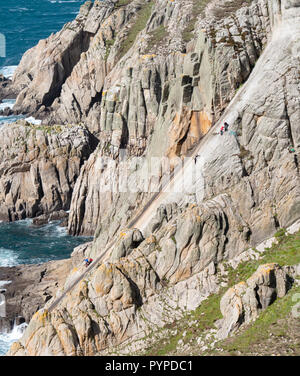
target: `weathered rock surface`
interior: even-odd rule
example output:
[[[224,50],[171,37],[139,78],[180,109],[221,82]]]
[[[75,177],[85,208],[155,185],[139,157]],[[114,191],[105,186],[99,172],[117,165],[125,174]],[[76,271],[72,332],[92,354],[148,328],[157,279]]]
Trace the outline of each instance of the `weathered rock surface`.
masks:
[[[256,319],[261,311],[265,309],[270,305],[278,298],[282,298],[289,290],[294,282],[294,278],[300,275],[300,265],[293,267],[281,267],[277,264],[265,264],[260,266],[256,272],[245,282],[241,282],[229,289],[221,299],[220,308],[224,318],[218,323],[219,329],[216,336],[220,339],[223,339],[234,333],[241,325],[246,324]]]
[[[2,99],[12,99],[16,98],[17,94],[18,94],[17,89],[13,87],[12,82],[11,80],[5,77],[1,74],[0,75],[0,104]]]
[[[166,115],[169,127],[175,115],[180,118],[181,106],[186,105],[192,111],[196,111],[193,117],[201,116],[204,128],[210,125],[213,120],[218,117],[231,99],[235,91],[247,78],[265,43],[270,27],[266,1],[260,2],[234,15],[228,13],[228,18],[199,25],[196,34],[197,38],[187,46],[183,41],[183,34],[193,16],[193,2],[189,0],[174,1],[162,0],[157,1],[141,0],[123,2],[115,1],[88,2],[84,5],[76,19],[67,25],[58,33],[43,41],[25,54],[13,78],[14,87],[22,92],[18,95],[15,110],[21,112],[36,112],[43,106],[53,110],[48,118],[50,122],[60,123],[85,121],[90,130],[96,133],[117,128],[123,123],[134,138],[146,137],[148,128],[159,113],[163,115],[172,108],[172,112]],[[106,99],[105,95],[112,85],[115,99]],[[113,107],[119,98],[121,103],[114,111]],[[234,8],[240,8],[242,4],[238,3]]]
[[[69,210],[72,192],[76,179],[79,174],[81,166],[95,148],[95,143],[93,137],[83,126],[60,126],[54,127],[34,126],[23,121],[18,123],[2,126],[0,130],[0,154],[1,158],[0,167],[0,219],[4,221],[11,221],[34,217],[44,214],[48,215],[59,210]]]
[[[272,2],[254,2],[249,8],[239,9],[234,16],[212,22],[208,18],[205,31],[200,30],[193,51],[184,56],[180,53],[166,57],[146,55],[122,76],[116,67],[108,76],[110,85],[103,99],[100,123],[104,128],[98,148],[83,168],[74,190],[69,221],[69,231],[73,234],[92,234],[96,228],[96,234],[103,237],[104,243],[128,222],[129,218],[149,199],[149,195],[127,190],[104,191],[103,185],[112,176],[119,178],[123,174],[124,164],[119,163],[120,149],[126,147],[129,165],[132,161],[131,176],[142,177],[145,165],[152,157],[173,156],[184,156],[209,130],[211,126],[236,92],[239,85],[248,78],[247,83],[238,90],[234,102],[224,114],[230,124],[230,130],[223,139],[215,135],[202,147],[196,169],[201,170],[205,186],[198,181],[190,183],[192,195],[180,194],[168,196],[168,203],[205,199],[217,198],[219,194],[229,193],[234,207],[249,225],[252,245],[270,236],[278,226],[285,227],[299,218],[299,183],[297,154],[288,154],[288,146],[299,145],[298,119],[299,115],[299,81],[296,74],[298,62],[297,46],[299,35],[296,23],[289,24],[289,28],[278,29],[279,11]],[[182,85],[192,81],[194,69],[199,69],[197,85],[192,87],[192,97],[199,89],[201,101],[200,107],[195,107],[193,99],[185,105]],[[240,64],[229,68],[237,58],[239,63],[243,54],[248,57],[247,73],[243,77]],[[262,58],[257,62],[253,74],[249,74],[268,38],[269,43]],[[140,164],[140,169],[135,168],[133,158],[140,155],[145,156],[146,161]],[[115,158],[116,164],[102,163],[106,156]],[[164,96],[160,83],[164,82],[168,84]],[[120,84],[111,86],[112,79]],[[282,17],[290,17],[287,12]],[[155,96],[156,88],[159,94]]]
[[[153,326],[160,327],[184,314],[186,309],[194,309],[209,294],[218,290],[218,278],[216,274],[215,263],[224,257],[224,243],[226,243],[226,227],[221,213],[208,213],[197,208],[187,208],[178,219],[170,220],[165,226],[146,239],[136,249],[130,249],[132,243],[142,241],[138,232],[125,232],[120,235],[120,242],[128,255],[122,257],[114,252],[107,262],[101,265],[86,279],[81,282],[72,292],[72,296],[64,300],[60,306],[51,314],[38,312],[32,319],[27,332],[20,342],[13,347],[12,352],[19,355],[29,354],[40,355],[44,354],[53,355],[65,354],[72,355],[97,353],[126,340],[138,339],[153,330]],[[65,284],[65,289],[85,268],[79,264],[71,272]],[[93,251],[92,246],[87,253],[83,248],[77,250],[74,255],[83,251],[85,256],[90,256]],[[46,347],[41,346],[35,341],[42,339],[46,341]],[[215,237],[215,247],[209,248],[210,241]],[[243,238],[241,234],[239,238],[232,242],[244,242]],[[215,222],[215,215],[219,215],[219,222]],[[211,232],[204,231],[206,227],[211,228]],[[53,334],[50,345],[49,332]]]

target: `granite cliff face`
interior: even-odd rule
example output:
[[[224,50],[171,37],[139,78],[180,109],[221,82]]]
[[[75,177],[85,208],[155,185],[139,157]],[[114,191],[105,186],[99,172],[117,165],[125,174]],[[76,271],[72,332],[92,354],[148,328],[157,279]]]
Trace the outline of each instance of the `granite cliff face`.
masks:
[[[267,4],[261,3],[219,22],[217,30],[215,20],[210,22],[201,20],[196,33],[197,37],[187,44],[183,44],[183,34],[189,23],[182,21],[183,25],[179,28],[175,21],[182,6],[190,16],[194,9],[191,2],[178,3],[177,2],[155,2],[153,15],[131,49],[110,73],[106,79],[102,94],[103,99],[100,107],[101,115],[97,122],[101,136],[99,150],[117,159],[119,148],[125,148],[130,157],[145,155],[149,161],[151,157],[161,157],[165,155],[171,158],[185,156],[209,130],[212,124],[216,122],[242,83],[247,79],[267,40],[267,36],[271,29],[271,21],[265,14]],[[124,213],[127,222],[126,214],[138,207],[140,198],[136,194],[126,195],[115,194],[113,200],[116,204],[107,208],[105,193],[101,195],[99,186],[96,182],[97,152],[83,170],[74,193],[69,225],[70,232],[74,234],[93,232],[98,226],[107,223],[118,201],[128,203]],[[97,203],[96,207],[104,206],[101,212],[87,210],[83,215],[77,212],[84,204],[88,209],[91,196]],[[164,48],[158,48],[161,43],[165,46],[167,35],[171,35],[173,43]],[[162,23],[156,22],[156,28],[152,31],[155,18],[164,19]],[[157,37],[154,30],[164,30],[163,39],[161,33]],[[81,194],[83,185],[89,187],[85,195]],[[111,173],[120,174],[117,168]],[[161,15],[162,8],[166,14]]]
[[[82,122],[98,141],[96,149],[83,154],[86,145],[91,145],[88,135],[80,142],[82,156],[78,157],[74,177],[63,192],[69,192],[57,210],[70,203],[69,230],[71,234],[95,234],[94,242],[73,252],[74,267],[58,297],[65,292],[84,270],[81,261],[84,256],[96,258],[110,241],[116,241],[104,261],[84,277],[53,311],[48,312],[51,302],[34,315],[24,336],[9,350],[12,355],[88,355],[115,352],[129,353],[146,348],[145,338],[156,329],[162,328],[199,306],[206,297],[219,291],[222,284],[224,262],[234,259],[245,253],[251,256],[249,249],[273,235],[277,229],[289,227],[300,218],[299,152],[300,140],[300,102],[299,60],[300,26],[299,0],[207,1],[177,0],[169,1],[123,0],[86,3],[75,20],[25,54],[13,79],[13,86],[20,91],[14,111],[29,112],[42,117],[51,130],[54,123]],[[142,180],[145,169],[152,157],[184,158],[196,149],[198,157],[185,167],[185,183],[188,189],[161,193],[135,224],[135,229],[126,226],[153,195],[148,191],[102,189],[113,175],[114,181],[123,180],[125,168],[133,184]],[[231,317],[230,298],[229,292],[222,302],[223,322],[220,326],[220,336],[230,332]],[[281,284],[295,276],[295,272],[272,265],[272,272]],[[165,168],[163,164],[152,174],[157,183],[163,178]],[[45,211],[52,210],[59,200],[45,197]],[[226,120],[231,125],[222,137],[217,128]],[[252,296],[250,284],[242,292]],[[261,285],[269,286],[270,279],[264,278]],[[288,293],[280,288],[280,296]],[[136,157],[144,157],[138,164]],[[255,278],[260,279],[261,268]],[[88,159],[80,169],[81,161]],[[180,176],[175,182],[182,183]]]
[[[80,172],[81,166],[95,148],[95,142],[92,135],[82,126],[63,126],[43,127],[35,126],[25,121],[1,127],[0,153],[1,157],[0,170],[0,221],[11,221],[36,217],[43,214],[47,215],[62,210],[68,210],[70,206],[72,191],[76,180]]]

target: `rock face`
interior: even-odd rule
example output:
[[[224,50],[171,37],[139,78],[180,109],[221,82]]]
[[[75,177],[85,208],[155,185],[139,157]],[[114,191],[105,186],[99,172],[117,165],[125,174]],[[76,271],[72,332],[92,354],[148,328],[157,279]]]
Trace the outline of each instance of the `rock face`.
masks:
[[[278,298],[284,297],[291,287],[295,277],[300,274],[300,265],[293,267],[286,267],[282,268],[277,264],[265,264],[260,266],[256,272],[245,282],[242,282],[229,289],[222,298],[220,305],[221,311],[224,317],[218,324],[220,327],[217,333],[218,339],[223,339],[227,337],[239,328],[242,324],[246,324],[256,319],[260,312],[265,309],[270,305]]]
[[[122,216],[126,224],[126,214],[139,206],[142,199],[135,194],[123,194],[118,192],[108,199],[107,194],[102,192],[97,181],[97,169],[100,154],[118,158],[120,149],[125,149],[129,157],[145,156],[148,161],[153,157],[161,157],[165,155],[171,158],[185,156],[209,130],[233,97],[241,84],[247,79],[267,40],[267,36],[271,31],[271,22],[265,9],[266,4],[261,2],[239,11],[233,16],[217,21],[203,22],[197,27],[196,38],[186,46],[182,44],[182,35],[188,23],[183,17],[177,26],[178,13],[182,6],[188,15],[192,12],[191,3],[187,1],[181,2],[160,1],[155,4],[148,22],[128,54],[111,71],[106,77],[103,86],[101,101],[98,105],[99,116],[94,120],[91,114],[88,119],[89,128],[101,135],[99,148],[82,171],[76,187],[72,202],[69,226],[71,234],[91,233],[115,217],[113,211],[115,207],[127,205]],[[165,49],[156,47],[162,43],[167,44],[165,40],[154,36],[159,27],[167,29],[174,42]],[[120,176],[121,172],[117,166],[108,168],[103,174]],[[102,205],[103,210],[91,209],[91,201],[96,202],[96,209]],[[111,224],[114,229],[121,226],[117,217],[115,223]],[[151,49],[153,37],[155,42],[155,55]],[[85,211],[80,210],[85,207]]]
[[[129,163],[137,156],[143,155],[148,163],[152,157],[173,156],[184,156],[206,133],[235,94],[234,105],[230,105],[223,116],[230,124],[230,131],[223,137],[207,143],[200,151],[202,162],[197,163],[197,168],[201,169],[205,185],[204,189],[194,184],[192,191],[197,192],[193,197],[181,195],[168,197],[168,202],[190,200],[198,201],[198,196],[209,200],[229,190],[233,204],[251,228],[253,245],[271,235],[278,226],[284,227],[294,222],[299,216],[299,183],[297,154],[288,154],[288,145],[299,145],[299,131],[298,127],[299,105],[298,101],[299,85],[296,72],[298,61],[297,48],[298,32],[296,23],[292,23],[295,32],[288,36],[286,27],[279,38],[278,24],[280,17],[289,17],[288,12],[281,15],[273,2],[254,2],[250,7],[240,9],[234,14],[224,19],[199,21],[204,29],[200,29],[195,40],[188,45],[191,51],[185,55],[181,53],[165,56],[144,55],[122,74],[117,65],[107,78],[110,84],[101,103],[101,140],[96,151],[82,170],[74,190],[69,221],[69,229],[72,234],[90,234],[96,231],[106,241],[127,223],[129,219],[150,196],[128,191],[105,192],[98,183],[99,176],[105,181],[108,176],[122,176],[123,165],[118,162],[121,148],[126,148]],[[101,158],[108,156],[114,158],[116,162],[100,168]],[[267,42],[268,37],[269,43],[263,57],[255,63],[263,47]],[[145,164],[142,163],[137,176],[143,174]],[[238,90],[239,85],[246,80],[246,84]],[[191,95],[187,101],[188,86]],[[253,73],[249,76],[255,62]],[[133,167],[131,174],[136,173]],[[200,99],[196,106],[196,98]]]
[[[182,212],[177,208],[160,208],[154,220],[156,230],[143,241],[138,230],[122,232],[112,254],[107,256],[107,261],[76,286],[70,297],[67,296],[57,309],[50,313],[46,310],[50,303],[46,304],[44,313],[38,312],[32,319],[26,334],[11,350],[11,354],[20,355],[79,355],[106,354],[111,347],[115,347],[121,343],[125,346],[136,342],[139,349],[138,340],[150,334],[154,328],[160,328],[184,315],[186,311],[194,309],[210,294],[218,291],[220,284],[219,276],[216,271],[216,266],[228,257],[229,248],[234,253],[236,249],[244,249],[246,244],[245,234],[236,230],[241,226],[240,219],[229,212],[223,212],[221,208],[213,210],[208,205],[201,207],[191,206]],[[84,267],[78,263],[66,280],[64,290],[82,273]],[[80,247],[74,256],[79,252],[81,256],[93,256],[93,244],[87,250]],[[40,345],[42,339],[45,346]]]
[[[1,127],[0,153],[1,157],[0,170],[0,219],[4,221],[11,221],[33,217],[61,210],[68,210],[70,206],[72,191],[81,166],[89,156],[95,146],[92,135],[83,127],[77,126],[38,127],[22,121],[19,123]]]
[[[300,110],[299,52],[300,30],[299,0],[255,0],[247,5],[240,1],[213,1],[204,9],[197,8],[200,17],[194,18],[195,2],[182,0],[134,1],[86,3],[74,24],[75,30],[69,35],[68,26],[42,43],[49,46],[50,61],[63,47],[53,49],[57,40],[67,37],[66,47],[80,33],[89,32],[89,42],[70,71],[59,83],[61,91],[48,86],[55,76],[46,74],[47,86],[25,85],[16,104],[19,111],[26,110],[27,97],[31,112],[47,106],[49,122],[73,120],[85,122],[89,130],[99,138],[99,144],[81,169],[72,196],[68,230],[74,235],[95,233],[95,242],[77,250],[74,255],[78,263],[69,275],[64,286],[65,291],[85,270],[78,260],[83,256],[95,258],[104,250],[107,243],[114,239],[114,245],[102,264],[98,265],[71,290],[53,311],[49,312],[50,301],[34,315],[22,339],[11,347],[10,355],[80,355],[109,354],[111,348],[141,349],[143,337],[181,317],[187,310],[196,309],[205,297],[219,289],[221,283],[216,269],[222,261],[233,259],[250,247],[273,235],[279,227],[287,227],[300,218],[299,158],[300,136],[299,126]],[[288,289],[288,271],[273,264],[268,273],[262,268],[245,284],[235,287],[236,293],[228,292],[223,301],[224,321],[220,333],[227,333],[241,323],[242,318],[250,319]],[[188,190],[179,189],[161,193],[130,229],[127,225],[152,196],[148,188],[143,191],[113,189],[109,182],[122,181],[125,168],[129,173],[131,186],[138,187],[148,162],[154,157],[177,157],[177,162],[189,154],[197,146],[198,158],[186,165],[184,177],[175,176],[177,187],[184,182]],[[21,85],[27,68],[24,59],[14,78],[15,86]],[[221,126],[225,120],[230,124],[229,129],[222,137],[212,126]],[[165,168],[161,164],[152,177],[161,183]],[[189,43],[184,43],[191,25],[196,30]],[[25,57],[39,56],[41,49],[38,45]],[[234,306],[235,300],[241,300],[243,315]],[[34,64],[48,64],[48,60],[38,57]],[[50,73],[56,62],[45,69]],[[240,292],[247,297],[244,302]]]
[[[18,93],[16,89],[13,88],[12,81],[1,74],[0,75],[0,104],[2,99],[9,99],[16,98],[17,94]]]
[[[176,115],[180,119],[181,106],[185,105],[203,119],[208,125],[219,116],[232,97],[235,91],[247,78],[265,43],[270,27],[266,2],[257,2],[247,10],[219,21],[200,24],[197,30],[198,37],[186,46],[183,36],[194,10],[191,0],[174,1],[160,0],[138,0],[122,2],[115,0],[88,2],[82,7],[76,19],[67,25],[58,33],[43,41],[25,54],[13,78],[14,86],[20,91],[15,108],[19,112],[33,112],[45,107],[53,111],[48,117],[48,121],[58,123],[85,121],[91,131],[96,132],[117,129],[127,128],[130,138],[145,138],[155,118],[159,113],[167,119],[168,127]],[[105,96],[111,87],[111,95]]]
[[[117,42],[125,34],[131,19],[141,7],[148,3],[148,0],[139,0],[124,2],[129,5],[118,5],[118,0],[109,0],[107,1],[87,1],[81,8],[79,14],[73,22],[66,24],[62,30],[46,40],[40,41],[38,45],[25,54],[13,78],[14,86],[21,91],[17,99],[15,110],[21,112],[35,112],[42,106],[49,107],[56,111],[49,119],[57,123],[76,122],[86,119],[88,115],[101,100],[104,79],[111,68],[108,62],[108,55],[118,33]]]

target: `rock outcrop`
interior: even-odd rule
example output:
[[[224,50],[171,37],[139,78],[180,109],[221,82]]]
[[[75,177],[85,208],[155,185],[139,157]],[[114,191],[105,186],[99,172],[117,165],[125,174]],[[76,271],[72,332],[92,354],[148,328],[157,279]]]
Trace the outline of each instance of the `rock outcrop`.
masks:
[[[48,215],[59,210],[69,210],[73,188],[80,171],[81,166],[95,148],[95,142],[93,136],[82,126],[56,126],[51,127],[35,126],[24,121],[1,127],[0,153],[1,157],[0,170],[0,220],[5,221],[11,221],[34,217],[44,214]]]
[[[284,227],[295,221],[299,215],[299,186],[297,154],[288,154],[288,146],[299,145],[299,132],[297,124],[299,105],[297,99],[299,91],[296,71],[298,62],[297,48],[298,32],[294,23],[295,32],[284,29],[280,39],[275,20],[279,18],[276,8],[272,11],[269,3],[254,2],[250,7],[238,10],[235,15],[213,23],[204,31],[200,31],[193,51],[184,56],[180,53],[166,57],[148,55],[142,58],[145,67],[142,71],[137,62],[127,73],[134,79],[127,98],[125,87],[129,76],[117,74],[113,76],[120,84],[109,88],[102,103],[100,125],[106,128],[101,133],[101,139],[98,149],[83,168],[74,190],[69,221],[69,229],[72,234],[96,233],[108,238],[115,234],[149,198],[149,194],[141,194],[128,190],[124,193],[119,190],[106,192],[98,182],[99,175],[105,183],[110,176],[123,177],[124,164],[119,163],[120,149],[126,148],[128,164],[132,163],[131,175],[135,174],[137,181],[142,179],[146,164],[154,157],[170,156],[184,156],[208,131],[235,93],[235,106],[230,106],[223,117],[230,122],[230,132],[224,137],[206,143],[200,153],[202,161],[197,164],[197,169],[201,169],[206,188],[197,187],[197,181],[190,191],[197,193],[188,199],[197,201],[198,195],[207,200],[229,191],[234,205],[251,228],[253,243],[258,242],[271,235],[278,226]],[[191,92],[192,98],[201,97],[201,104],[197,107],[193,98],[185,107],[184,89],[193,78],[191,72],[199,68],[198,82]],[[236,60],[242,61],[240,53],[249,57],[248,73],[243,77],[238,68],[232,68],[232,78],[228,66]],[[168,88],[161,98],[166,98],[166,102],[157,100],[154,94],[157,87],[157,82],[165,82]],[[249,74],[262,48],[267,42],[268,37],[269,43],[263,57],[257,62],[253,74]],[[133,157],[144,155],[146,161],[135,167]],[[184,194],[169,197],[168,202],[184,200]],[[246,50],[237,47],[237,40],[242,40],[239,32],[243,36]],[[113,157],[117,163],[103,163],[102,158]],[[255,34],[252,50],[246,41]],[[249,76],[247,83],[237,91],[238,86]],[[161,70],[168,73],[169,77],[160,75]],[[137,92],[133,87],[138,84],[142,86]],[[158,110],[153,113],[153,103]],[[221,62],[223,69],[216,68]],[[251,21],[255,25],[251,30]],[[123,113],[121,106],[127,109]],[[139,104],[143,102],[144,110]]]
[[[3,99],[11,99],[16,98],[16,97],[18,93],[17,89],[14,88],[10,79],[5,77],[1,74],[0,75],[0,104]]]
[[[82,7],[78,17],[56,34],[43,41],[25,54],[13,78],[14,86],[20,91],[15,108],[19,112],[32,112],[47,108],[52,111],[48,118],[50,122],[60,123],[85,121],[92,132],[97,132],[119,128],[122,122],[132,136],[146,137],[147,133],[147,123],[151,124],[159,113],[166,116],[169,126],[176,116],[180,118],[181,106],[186,105],[191,111],[195,111],[194,118],[201,116],[204,123],[210,125],[226,106],[237,89],[249,75],[264,45],[271,27],[268,15],[267,1],[257,2],[249,8],[215,21],[200,23],[196,31],[197,38],[187,45],[184,41],[184,34],[194,16],[195,9],[191,0],[172,1],[162,0],[157,1],[149,0],[119,1],[118,0],[88,2]],[[106,96],[107,91],[111,88],[112,98]],[[234,9],[241,7],[240,2]]]
[[[104,155],[118,159],[120,149],[125,149],[129,158],[145,156],[149,162],[152,157],[161,157],[165,155],[171,158],[185,156],[209,130],[233,97],[240,86],[247,79],[267,40],[267,36],[271,31],[271,21],[265,8],[267,4],[259,2],[249,8],[245,8],[225,19],[204,23],[198,26],[195,39],[190,42],[187,48],[180,43],[170,45],[166,50],[158,48],[155,54],[147,49],[157,28],[166,26],[173,40],[181,40],[188,21],[182,19],[183,25],[175,26],[175,21],[182,6],[186,7],[187,15],[192,11],[190,2],[169,2],[161,1],[155,3],[151,17],[130,51],[108,74],[104,81],[98,118],[88,117],[87,122],[92,130],[99,134],[101,139],[98,149],[82,171],[74,192],[69,224],[70,234],[92,233],[99,226],[104,227],[111,217],[115,217],[112,211],[121,204],[124,208],[123,223],[127,220],[125,213],[134,212],[143,198],[136,194],[123,194],[118,192],[108,199],[96,181],[99,174],[96,170],[99,165],[99,158]],[[121,176],[123,167],[115,167],[109,166],[103,174]],[[103,204],[103,210],[90,209],[92,199],[98,209]],[[157,37],[155,46],[165,40]],[[120,223],[112,223],[113,228],[120,227]],[[112,199],[113,205],[106,205]],[[142,166],[140,173],[144,171]],[[165,14],[161,15],[163,9]]]
[[[300,265],[293,267],[281,267],[277,264],[265,264],[260,266],[256,272],[245,282],[241,282],[229,289],[221,299],[220,308],[224,318],[218,323],[219,329],[216,336],[220,339],[224,339],[239,329],[241,325],[246,324],[256,319],[261,311],[265,309],[270,305],[278,298],[282,298],[289,290],[294,282],[294,278],[300,275]]]

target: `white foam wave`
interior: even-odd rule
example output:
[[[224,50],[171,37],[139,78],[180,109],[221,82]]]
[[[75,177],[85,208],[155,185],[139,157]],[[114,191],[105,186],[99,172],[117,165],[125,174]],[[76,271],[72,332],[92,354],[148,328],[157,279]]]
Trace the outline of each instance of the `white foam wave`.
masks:
[[[18,257],[17,253],[12,250],[0,247],[0,267],[10,267],[15,266],[19,264]]]
[[[63,237],[68,235],[66,228],[58,225],[55,225],[55,230],[54,235],[58,237]]]
[[[25,122],[26,121],[34,125],[39,125],[43,122],[40,120],[36,119],[33,117],[27,117],[29,118],[25,118]]]
[[[1,333],[0,336],[0,355],[2,354],[4,355],[9,349],[12,344],[13,343],[21,338],[28,325],[29,324],[23,323],[19,325],[14,324],[13,330],[9,333]]]
[[[83,1],[79,0],[50,0],[50,3],[58,3],[60,4],[63,3],[61,4],[66,3],[80,3]]]
[[[12,109],[16,101],[15,99],[3,99],[1,104],[0,102],[0,110],[5,110],[3,109],[8,108]]]
[[[2,74],[7,78],[11,79],[12,78],[15,71],[17,67],[18,66],[15,65],[11,66],[5,66],[2,68],[0,68],[0,74]]]
[[[0,287],[6,286],[7,285],[11,283],[13,281],[0,281]]]

